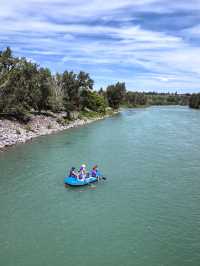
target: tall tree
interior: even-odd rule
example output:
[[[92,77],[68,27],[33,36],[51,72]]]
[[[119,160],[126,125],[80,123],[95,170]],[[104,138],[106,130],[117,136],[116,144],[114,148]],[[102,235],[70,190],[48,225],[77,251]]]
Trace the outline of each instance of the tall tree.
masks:
[[[63,100],[64,100],[64,104],[66,111],[74,111],[79,109],[80,102],[79,83],[77,79],[77,73],[76,75],[73,71],[67,72],[69,71],[65,71],[62,76],[62,89],[64,97]]]
[[[51,108],[50,99],[51,95],[52,97],[52,78],[50,70],[47,68],[40,68],[38,72],[38,80],[40,93],[40,97],[38,100],[38,102],[37,107],[39,111],[44,110],[50,109]]]
[[[38,101],[40,97],[40,89],[38,79],[38,74],[37,65],[30,62],[28,62],[24,59],[20,59],[18,63],[14,66],[10,72],[6,83],[3,84],[1,88],[2,111],[8,113],[16,114],[21,113],[28,111],[32,108],[37,109],[38,105]]]
[[[125,83],[121,83],[119,82],[114,85],[112,85],[108,86],[106,92],[107,90],[107,95],[109,106],[115,109],[118,109],[121,103],[123,102],[126,91],[126,88]]]
[[[200,109],[200,93],[196,94],[192,94],[189,100],[189,107],[191,108]]]

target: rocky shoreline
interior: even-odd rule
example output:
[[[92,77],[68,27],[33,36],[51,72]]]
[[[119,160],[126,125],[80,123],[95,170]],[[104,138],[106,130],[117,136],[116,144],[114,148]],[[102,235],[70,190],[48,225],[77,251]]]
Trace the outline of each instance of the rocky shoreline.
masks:
[[[104,118],[109,116],[109,115],[94,117],[96,118],[87,118],[77,119],[73,121],[69,121],[65,122],[64,118],[65,114],[64,113],[57,115],[53,116],[39,115],[33,115],[30,121],[26,124],[21,123],[17,121],[5,119],[0,119],[0,151],[2,151],[6,148],[14,145],[20,143],[24,143],[30,140],[39,136],[51,134],[60,131],[85,125],[90,123]]]

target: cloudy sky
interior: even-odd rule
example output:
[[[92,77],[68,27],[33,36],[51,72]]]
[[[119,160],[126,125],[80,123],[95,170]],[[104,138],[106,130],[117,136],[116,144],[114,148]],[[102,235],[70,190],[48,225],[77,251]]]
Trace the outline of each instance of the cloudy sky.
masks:
[[[95,88],[104,87],[117,81],[125,81],[129,90],[145,90],[170,91],[187,92],[200,91],[200,0],[100,0],[11,0],[0,0],[0,49],[10,46],[16,56],[25,56],[30,59],[50,68],[53,73],[68,70],[78,71],[83,70],[90,73],[95,82]]]

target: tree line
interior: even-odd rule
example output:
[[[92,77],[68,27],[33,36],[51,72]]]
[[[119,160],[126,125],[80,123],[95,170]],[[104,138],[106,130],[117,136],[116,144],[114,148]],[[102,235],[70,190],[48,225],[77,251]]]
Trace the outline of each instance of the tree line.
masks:
[[[137,92],[127,91],[125,83],[121,82],[108,86],[105,90],[101,88],[98,92],[94,90],[94,83],[89,74],[83,71],[76,73],[73,71],[66,71],[53,75],[49,69],[41,67],[37,64],[29,61],[24,57],[20,58],[13,56],[11,49],[7,46],[6,50],[0,51],[0,115],[10,115],[23,120],[31,112],[39,112],[49,110],[53,112],[58,112],[65,111],[69,117],[71,112],[80,112],[88,110],[101,114],[105,114],[107,108],[117,109],[122,105],[129,107],[145,106],[150,105],[159,105],[178,104],[185,105],[189,104],[190,107],[199,108],[200,104],[200,94],[191,95],[187,94],[182,95],[175,93]]]

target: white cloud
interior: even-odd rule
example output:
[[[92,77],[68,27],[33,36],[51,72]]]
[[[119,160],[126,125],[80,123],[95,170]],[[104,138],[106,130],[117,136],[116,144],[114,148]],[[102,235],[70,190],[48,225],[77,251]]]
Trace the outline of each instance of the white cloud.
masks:
[[[200,38],[200,24],[196,25],[192,27],[185,29],[181,32],[183,36],[185,36],[187,38]]]
[[[194,10],[194,3],[196,10],[200,9],[200,2],[195,0],[185,3],[178,1],[140,0],[117,0],[113,1],[97,0],[77,0],[73,1],[65,0],[13,0],[12,2],[1,0],[0,19],[0,43],[2,43],[0,48],[5,47],[7,43],[12,47],[17,55],[27,55],[35,60],[39,59],[41,64],[46,64],[51,67],[54,71],[67,67],[76,66],[81,68],[86,66],[86,70],[93,73],[93,78],[98,80],[99,85],[107,80],[108,82],[119,79],[127,81],[132,88],[135,81],[135,87],[143,86],[145,89],[149,86],[155,87],[164,86],[174,87],[177,86],[185,87],[190,85],[197,89],[200,82],[200,58],[196,55],[200,53],[200,48],[186,41],[186,37],[191,38],[200,35],[200,26],[196,25],[190,28],[180,32],[177,36],[167,33],[162,30],[158,31],[144,29],[139,25],[129,22],[130,18],[134,19],[134,15],[123,9],[128,8],[134,10],[157,12],[173,12],[177,10]],[[116,18],[122,23],[118,26],[107,23]],[[106,23],[98,23],[99,20]],[[98,21],[93,24],[92,21]]]

